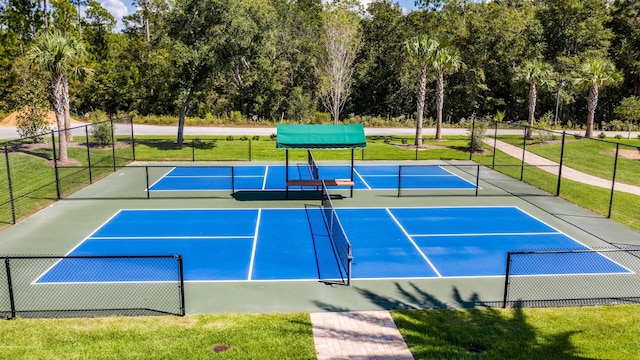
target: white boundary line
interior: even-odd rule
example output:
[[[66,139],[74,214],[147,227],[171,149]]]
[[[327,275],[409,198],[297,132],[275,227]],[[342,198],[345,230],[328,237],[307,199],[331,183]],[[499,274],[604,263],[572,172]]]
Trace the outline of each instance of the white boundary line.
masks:
[[[265,190],[266,188],[268,172],[269,172],[269,165],[267,165],[266,164],[265,169],[263,176],[263,181],[262,188],[259,190]],[[256,177],[258,177],[257,175]]]
[[[166,177],[173,171],[178,167],[172,167],[170,170],[153,183],[154,184],[149,185],[149,188],[146,189],[146,191],[151,191],[151,188],[157,184],[159,182]]]
[[[355,174],[359,177],[365,186],[368,190],[371,190],[371,186],[367,183],[363,176],[356,170],[355,165],[353,170]]]
[[[386,209],[385,209],[388,214],[413,245],[419,253],[432,269],[437,275],[439,277],[443,277],[433,264],[419,247],[414,241],[408,233],[391,212],[387,207]]]
[[[256,219],[256,224],[254,232],[252,248],[250,260],[248,273],[247,280],[251,281],[252,277],[255,258],[258,239],[259,229],[262,209],[258,209],[258,215]]]

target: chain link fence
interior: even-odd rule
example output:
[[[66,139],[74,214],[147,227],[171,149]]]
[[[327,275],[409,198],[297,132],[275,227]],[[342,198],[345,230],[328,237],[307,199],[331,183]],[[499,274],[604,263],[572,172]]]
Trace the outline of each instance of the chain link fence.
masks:
[[[163,255],[161,256],[10,256],[0,257],[2,264],[0,271],[0,316],[5,318],[26,317],[60,317],[164,315],[185,315],[184,286],[182,256]]]
[[[640,247],[623,249],[607,249],[544,251],[514,252],[508,253],[503,307],[553,307],[621,304],[633,304],[640,303]]]

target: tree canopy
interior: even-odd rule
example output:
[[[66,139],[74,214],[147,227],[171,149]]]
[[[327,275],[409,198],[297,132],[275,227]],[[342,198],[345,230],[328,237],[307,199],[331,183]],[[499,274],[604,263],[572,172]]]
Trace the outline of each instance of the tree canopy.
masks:
[[[0,92],[0,111],[9,112],[19,107],[20,67],[37,38],[49,29],[80,40],[87,52],[84,66],[93,69],[93,75],[83,81],[69,77],[69,104],[71,113],[81,114],[98,109],[109,114],[169,115],[177,118],[227,116],[233,112],[260,119],[312,122],[319,112],[327,111],[326,33],[333,9],[320,0],[213,0],[205,2],[192,0],[134,0],[137,10],[123,19],[118,27],[115,18],[98,1],[48,0],[44,9],[43,2],[32,0],[6,0],[0,7]],[[530,81],[514,81],[525,62],[534,59],[552,67],[557,74],[556,81],[564,79],[573,86],[563,87],[561,123],[586,127],[592,120],[595,126],[620,119],[615,110],[624,98],[640,95],[640,6],[636,0],[510,0],[506,1],[420,0],[420,10],[405,13],[393,0],[373,0],[363,9],[355,5],[358,1],[341,1],[342,30],[348,29],[355,44],[346,88],[334,106],[342,121],[351,116],[374,116],[399,119],[414,127],[417,114],[416,99],[421,68],[416,66],[406,48],[407,41],[423,33],[456,49],[462,67],[454,71],[445,71],[446,86],[439,88],[437,74],[425,77],[424,116],[452,123],[471,116],[493,116],[498,113],[504,114],[504,121],[519,122],[530,120]],[[609,59],[623,79],[616,87],[598,88],[597,112],[593,112],[585,90],[568,81],[593,58]],[[555,109],[556,93],[539,91],[536,83],[535,112],[544,113]]]

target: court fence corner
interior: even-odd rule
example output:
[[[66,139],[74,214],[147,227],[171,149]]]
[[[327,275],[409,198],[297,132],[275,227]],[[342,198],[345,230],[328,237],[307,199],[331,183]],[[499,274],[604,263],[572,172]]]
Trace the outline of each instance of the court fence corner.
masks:
[[[583,306],[625,304],[636,304],[640,302],[640,247],[572,250],[522,251],[508,253],[507,259],[504,291],[503,308]]]
[[[0,318],[12,319],[18,316],[26,318],[57,318],[72,317],[185,315],[184,282],[182,255],[155,255],[83,256],[66,255],[68,256],[1,256],[4,265],[0,267]]]

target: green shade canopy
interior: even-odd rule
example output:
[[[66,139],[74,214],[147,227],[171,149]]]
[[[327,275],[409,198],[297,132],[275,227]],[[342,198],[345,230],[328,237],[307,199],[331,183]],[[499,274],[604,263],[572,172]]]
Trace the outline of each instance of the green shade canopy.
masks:
[[[292,149],[333,149],[366,148],[366,140],[363,124],[335,125],[311,125],[289,124],[277,124],[277,148]]]

